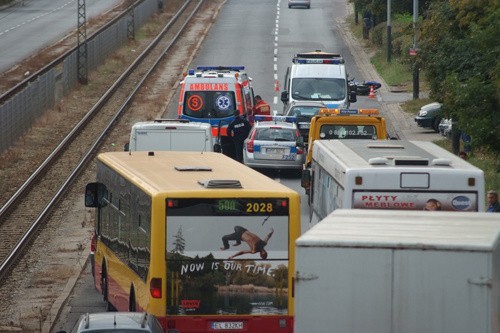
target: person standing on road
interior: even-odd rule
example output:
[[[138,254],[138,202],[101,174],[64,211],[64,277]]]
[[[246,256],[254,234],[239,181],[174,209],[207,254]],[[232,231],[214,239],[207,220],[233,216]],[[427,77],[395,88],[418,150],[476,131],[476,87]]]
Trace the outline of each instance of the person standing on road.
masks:
[[[496,191],[492,190],[491,190],[487,192],[487,196],[488,206],[486,211],[489,212],[500,212],[500,204],[498,200],[498,195]]]
[[[235,159],[241,163],[243,160],[243,145],[244,141],[247,137],[251,129],[250,123],[242,116],[241,117],[238,110],[234,112],[235,117],[232,122],[228,126],[227,131],[227,135],[231,137],[233,141],[235,149]]]

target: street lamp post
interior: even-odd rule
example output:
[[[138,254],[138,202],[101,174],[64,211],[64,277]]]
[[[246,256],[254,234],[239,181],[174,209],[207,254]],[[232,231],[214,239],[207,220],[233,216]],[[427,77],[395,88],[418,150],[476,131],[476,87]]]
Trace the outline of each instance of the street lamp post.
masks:
[[[413,30],[414,34],[413,39],[413,48],[412,53],[415,58],[414,57],[413,68],[413,99],[418,99],[419,97],[419,70],[416,62],[417,48],[417,32],[418,8],[418,0],[413,0]]]
[[[392,45],[392,41],[391,22],[391,0],[387,0],[387,63],[391,62]]]

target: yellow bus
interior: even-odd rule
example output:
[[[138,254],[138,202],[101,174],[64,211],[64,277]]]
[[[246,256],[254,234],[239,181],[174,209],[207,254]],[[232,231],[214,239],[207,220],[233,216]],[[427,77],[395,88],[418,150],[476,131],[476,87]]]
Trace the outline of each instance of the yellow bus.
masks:
[[[86,185],[85,207],[95,207],[97,212],[94,243],[95,253],[93,257],[95,286],[102,294],[110,310],[129,311],[146,311],[158,317],[168,332],[213,332],[217,331],[268,332],[293,332],[293,301],[294,243],[300,232],[300,198],[298,193],[222,154],[173,151],[143,152],[105,152],[98,156],[96,181]]]

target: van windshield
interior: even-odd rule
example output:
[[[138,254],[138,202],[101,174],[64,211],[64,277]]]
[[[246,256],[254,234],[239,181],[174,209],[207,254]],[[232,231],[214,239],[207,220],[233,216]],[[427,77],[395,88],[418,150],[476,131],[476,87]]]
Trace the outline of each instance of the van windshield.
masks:
[[[339,78],[294,78],[291,85],[292,97],[295,100],[328,100],[341,101],[346,98],[346,83],[345,79]]]
[[[233,115],[236,107],[235,95],[233,91],[186,91],[184,98],[184,114],[196,118],[225,118]]]

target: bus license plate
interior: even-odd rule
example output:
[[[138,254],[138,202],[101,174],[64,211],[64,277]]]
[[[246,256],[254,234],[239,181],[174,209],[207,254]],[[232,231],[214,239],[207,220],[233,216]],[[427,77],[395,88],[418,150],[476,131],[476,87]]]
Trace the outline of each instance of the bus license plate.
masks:
[[[214,330],[228,330],[243,329],[243,322],[211,322],[211,329]]]

